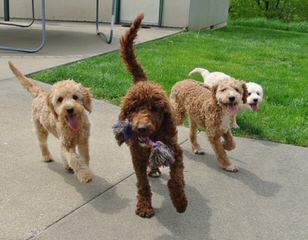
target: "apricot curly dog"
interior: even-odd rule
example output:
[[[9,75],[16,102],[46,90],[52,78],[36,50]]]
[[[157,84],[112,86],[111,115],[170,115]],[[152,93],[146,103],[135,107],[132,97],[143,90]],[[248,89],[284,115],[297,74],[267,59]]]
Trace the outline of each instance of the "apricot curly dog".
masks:
[[[68,80],[60,81],[54,84],[49,92],[44,90],[25,77],[10,61],[9,67],[25,89],[30,93],[33,98],[32,105],[32,117],[41,152],[42,161],[49,162],[53,160],[47,145],[47,139],[49,132],[61,141],[61,153],[64,163],[65,170],[74,172],[77,176],[80,182],[88,182],[92,180],[92,174],[89,168],[89,146],[90,124],[85,110],[91,113],[91,96],[89,90],[72,80]],[[78,146],[79,153],[81,157],[76,153],[76,146]]]
[[[126,95],[122,100],[121,109],[119,116],[119,121],[123,121],[127,120],[131,122],[133,131],[135,138],[130,142],[129,147],[132,156],[132,160],[137,179],[137,186],[138,190],[137,197],[136,214],[142,217],[153,217],[154,211],[151,202],[151,191],[147,174],[147,166],[149,165],[150,149],[142,146],[142,140],[148,138],[154,141],[161,141],[173,150],[175,160],[170,166],[170,179],[168,182],[168,186],[172,202],[178,212],[182,213],[186,210],[187,202],[184,190],[184,179],[183,170],[184,168],[181,148],[177,143],[177,132],[170,106],[166,95],[163,89],[158,85],[152,82],[147,81],[147,77],[137,60],[134,51],[134,40],[141,25],[143,19],[143,15],[139,15],[134,21],[129,29],[121,39],[120,43],[121,47],[121,57],[128,71],[133,76],[133,84],[128,91]],[[158,171],[158,169],[151,170]]]
[[[231,130],[234,116],[237,112],[238,108],[240,102],[246,103],[247,95],[247,89],[245,83],[234,79],[229,79],[222,81],[211,87],[202,84],[202,83],[192,80],[186,80],[178,82],[172,87],[170,97],[170,102],[174,111],[177,125],[182,124],[186,112],[188,113],[190,124],[190,140],[192,145],[192,149],[195,154],[203,154],[197,141],[197,137],[196,133],[198,128],[204,128],[207,134],[208,139],[212,146],[218,161],[222,168],[227,171],[235,172],[239,170],[234,165],[230,163],[225,150],[231,150],[235,148],[235,142],[234,142]],[[225,140],[222,144],[221,137]]]

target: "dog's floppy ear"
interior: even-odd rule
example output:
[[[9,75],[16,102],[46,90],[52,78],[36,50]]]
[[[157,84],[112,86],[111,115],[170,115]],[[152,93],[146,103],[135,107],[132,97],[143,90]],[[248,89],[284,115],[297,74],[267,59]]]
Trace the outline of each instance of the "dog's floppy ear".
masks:
[[[124,121],[130,117],[130,114],[136,111],[138,105],[138,101],[137,99],[133,99],[132,96],[127,95],[122,98],[122,99],[120,107],[121,109],[119,116],[119,120],[122,121]]]
[[[165,136],[175,136],[177,132],[175,125],[175,122],[174,117],[172,113],[171,106],[166,105],[165,109],[164,107],[164,112],[163,121],[161,125],[161,130],[160,132]]]
[[[89,89],[84,87],[81,84],[80,86],[83,97],[83,105],[86,110],[90,113],[92,112],[92,103],[91,94]]]
[[[52,95],[50,92],[47,96],[46,101],[47,101],[47,105],[50,110],[56,119],[58,119],[58,116],[56,112],[55,111],[52,101]]]
[[[242,100],[244,104],[247,102],[248,92],[247,87],[245,82],[242,82],[242,86],[243,90]]]
[[[121,111],[118,118],[120,120],[118,121],[123,121],[127,119],[128,115],[128,112],[124,110],[126,109],[121,108]]]

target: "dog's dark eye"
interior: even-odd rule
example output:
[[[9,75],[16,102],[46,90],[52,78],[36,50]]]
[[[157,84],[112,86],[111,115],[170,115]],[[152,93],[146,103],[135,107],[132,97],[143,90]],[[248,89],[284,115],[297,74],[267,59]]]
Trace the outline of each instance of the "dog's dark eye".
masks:
[[[240,93],[240,90],[237,88],[234,89],[239,93]]]
[[[258,93],[257,91],[257,95],[260,95],[259,91]]]
[[[219,91],[223,92],[226,91],[226,88],[224,88]]]
[[[248,93],[248,96],[252,95],[250,94],[252,93]]]
[[[57,100],[58,103],[61,103],[63,101],[63,97],[59,97]]]
[[[73,99],[76,100],[78,100],[78,96],[74,95],[73,94]]]

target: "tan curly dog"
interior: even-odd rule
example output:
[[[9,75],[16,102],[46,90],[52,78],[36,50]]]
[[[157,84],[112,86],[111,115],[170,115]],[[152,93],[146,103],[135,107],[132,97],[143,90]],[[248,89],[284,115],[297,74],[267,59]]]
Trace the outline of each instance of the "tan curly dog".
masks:
[[[89,168],[89,146],[90,124],[86,112],[92,112],[91,101],[91,96],[89,90],[72,80],[59,81],[53,85],[50,91],[46,91],[41,88],[32,81],[28,79],[9,61],[9,66],[12,71],[25,89],[30,93],[33,98],[32,105],[32,117],[34,126],[40,147],[42,160],[46,162],[54,160],[47,146],[47,139],[49,132],[61,141],[61,153],[64,163],[65,170],[69,171],[73,171],[81,182],[88,182],[92,180],[92,174]],[[78,146],[79,154],[76,153],[76,146]]]
[[[219,163],[224,170],[234,172],[238,171],[237,167],[230,162],[225,151],[226,150],[231,150],[235,148],[235,143],[231,132],[234,116],[237,113],[240,102],[246,103],[247,95],[247,89],[245,83],[234,79],[227,80],[221,81],[212,87],[207,86],[202,83],[192,80],[185,80],[177,83],[171,88],[170,100],[176,119],[176,124],[181,125],[187,112],[190,122],[190,140],[192,145],[192,149],[195,154],[203,154],[197,140],[197,128],[203,128],[207,132],[208,139],[211,144]],[[221,143],[221,136],[225,140]]]

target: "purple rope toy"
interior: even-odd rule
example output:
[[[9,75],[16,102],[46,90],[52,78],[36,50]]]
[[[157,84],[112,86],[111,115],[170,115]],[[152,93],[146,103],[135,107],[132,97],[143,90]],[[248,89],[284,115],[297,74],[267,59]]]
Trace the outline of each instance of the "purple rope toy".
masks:
[[[124,142],[127,144],[128,144],[130,139],[131,139],[133,135],[131,123],[127,120],[123,121],[119,121],[115,124],[112,126],[113,132],[117,141],[118,145],[121,146]]]
[[[153,142],[150,138],[146,138],[146,139],[141,141],[137,137],[136,139],[140,145],[140,146],[145,147],[151,148],[150,158],[149,161],[149,165],[151,168],[160,167],[167,167],[174,163],[175,160],[173,151],[166,145],[163,142],[159,141]],[[127,120],[123,121],[119,121],[115,124],[112,126],[115,137],[119,146],[121,146],[124,142],[129,145],[129,140],[130,142],[133,138],[133,133],[131,123]]]
[[[166,145],[160,141],[152,142],[151,140],[152,143],[151,147],[150,162],[149,164],[151,168],[160,167],[160,166],[167,167],[174,163],[175,159],[174,158],[174,154],[172,150]]]

